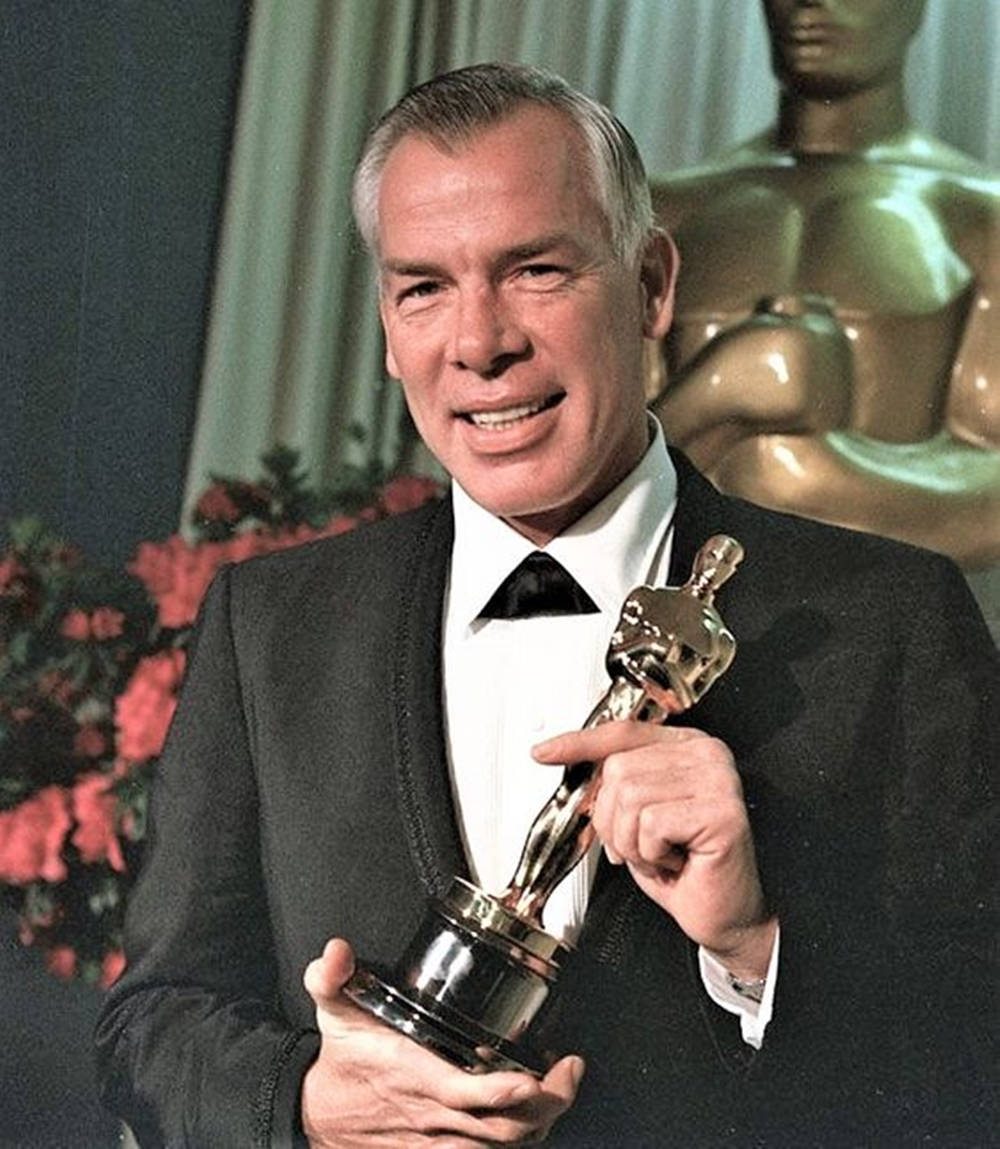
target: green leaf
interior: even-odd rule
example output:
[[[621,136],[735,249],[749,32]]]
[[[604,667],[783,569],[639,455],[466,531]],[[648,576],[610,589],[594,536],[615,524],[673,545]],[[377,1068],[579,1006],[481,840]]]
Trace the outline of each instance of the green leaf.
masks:
[[[32,642],[32,633],[26,630],[19,630],[10,637],[6,647],[6,657],[14,667],[20,667],[26,665],[29,659]]]
[[[28,885],[25,895],[24,915],[30,924],[37,925],[51,920],[55,917],[56,905],[56,900],[51,887],[41,883],[36,882]]]
[[[5,776],[0,776],[0,809],[8,810],[17,805],[28,792],[27,782],[22,779]]]
[[[51,540],[41,519],[36,516],[23,516],[10,522],[8,529],[13,546],[20,550],[30,550],[43,543]]]
[[[91,913],[96,917],[115,908],[118,904],[121,898],[118,882],[116,878],[108,876],[99,881],[88,896],[87,903]]]

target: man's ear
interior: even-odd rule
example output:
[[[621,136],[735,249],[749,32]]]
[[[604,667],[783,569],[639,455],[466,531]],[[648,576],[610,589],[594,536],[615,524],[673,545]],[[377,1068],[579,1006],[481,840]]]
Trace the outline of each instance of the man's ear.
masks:
[[[649,339],[660,339],[668,332],[673,318],[675,285],[681,257],[669,233],[656,227],[649,236],[644,247],[640,268],[640,282],[643,294],[643,335]]]

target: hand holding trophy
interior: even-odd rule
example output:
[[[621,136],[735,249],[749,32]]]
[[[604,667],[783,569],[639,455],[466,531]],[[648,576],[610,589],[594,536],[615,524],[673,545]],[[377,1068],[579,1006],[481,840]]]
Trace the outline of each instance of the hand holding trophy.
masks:
[[[532,823],[512,880],[501,894],[491,895],[456,877],[445,895],[429,904],[425,917],[392,974],[385,978],[360,968],[344,989],[356,1004],[453,1062],[469,1070],[520,1069],[542,1076],[546,1065],[525,1036],[554,982],[567,946],[542,928],[541,916],[550,894],[583,857],[595,839],[590,817],[601,780],[597,764],[583,761],[566,768],[560,785]],[[682,587],[638,587],[626,599],[605,660],[612,683],[584,724],[584,729],[619,720],[662,723],[695,704],[730,665],[737,645],[713,604],[715,591],[728,579],[744,554],[739,542],[718,534],[701,546],[689,579]]]

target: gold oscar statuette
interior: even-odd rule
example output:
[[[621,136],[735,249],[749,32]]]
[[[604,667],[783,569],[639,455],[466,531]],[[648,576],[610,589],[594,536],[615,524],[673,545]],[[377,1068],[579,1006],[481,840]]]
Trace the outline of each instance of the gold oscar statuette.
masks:
[[[600,783],[600,765],[584,761],[566,768],[559,786],[532,823],[514,874],[505,890],[494,896],[457,877],[444,895],[428,904],[425,917],[395,968],[385,976],[360,967],[344,989],[354,1003],[451,1061],[473,1072],[516,1068],[542,1076],[546,1060],[531,1046],[528,1029],[551,990],[568,947],[542,927],[541,916],[550,894],[584,856],[594,840],[591,813]],[[732,662],[737,644],[714,606],[714,593],[728,579],[744,554],[740,544],[726,535],[715,535],[700,548],[689,580],[681,587],[638,587],[627,596],[605,660],[612,683],[583,725],[586,730],[615,719],[662,723],[695,704]]]

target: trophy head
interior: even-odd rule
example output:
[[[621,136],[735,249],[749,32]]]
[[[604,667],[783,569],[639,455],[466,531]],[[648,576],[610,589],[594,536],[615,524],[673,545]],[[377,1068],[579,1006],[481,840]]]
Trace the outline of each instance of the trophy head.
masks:
[[[713,604],[715,590],[731,576],[744,553],[739,543],[727,536],[717,535],[709,539],[697,554],[690,579],[680,588],[639,587],[627,597],[605,661],[612,679],[628,679],[644,690],[666,714],[678,713],[695,704],[730,664],[735,652],[735,640]]]

